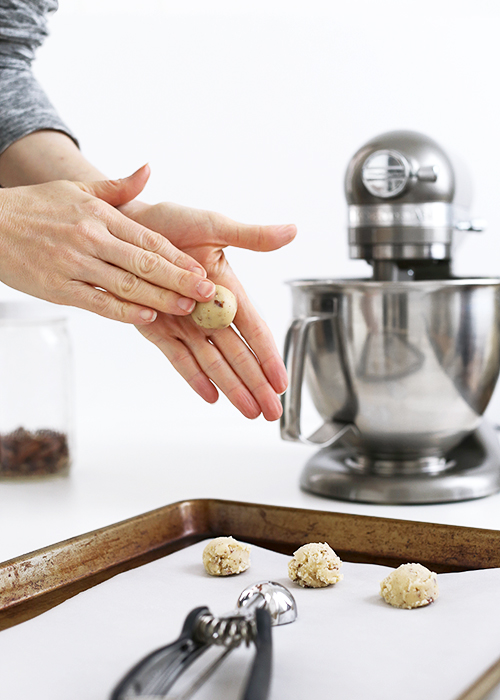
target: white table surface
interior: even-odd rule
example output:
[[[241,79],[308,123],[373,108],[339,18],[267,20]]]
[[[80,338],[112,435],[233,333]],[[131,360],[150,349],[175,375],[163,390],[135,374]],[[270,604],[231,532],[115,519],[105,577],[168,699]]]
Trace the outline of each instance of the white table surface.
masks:
[[[106,433],[79,434],[75,450],[75,461],[68,476],[20,481],[0,481],[0,560],[5,560],[56,542],[183,499],[215,498],[348,513],[494,529],[500,529],[500,493],[486,498],[456,503],[423,505],[377,505],[328,499],[304,492],[299,488],[299,478],[305,463],[317,449],[280,440],[278,424],[267,424],[262,419],[252,422],[236,420],[239,432],[233,429],[232,437],[220,444],[218,427],[230,413],[231,407],[222,406],[195,436],[181,422],[163,436],[147,436],[107,425]]]

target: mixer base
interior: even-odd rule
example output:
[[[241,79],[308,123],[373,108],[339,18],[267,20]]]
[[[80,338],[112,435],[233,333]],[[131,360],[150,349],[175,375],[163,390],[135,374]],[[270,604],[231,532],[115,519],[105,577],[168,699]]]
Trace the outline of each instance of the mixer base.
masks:
[[[481,498],[500,491],[500,442],[495,430],[484,420],[479,427],[446,455],[446,462],[451,466],[436,473],[395,473],[387,474],[364,471],[351,465],[357,460],[352,448],[335,445],[321,450],[308,461],[301,476],[300,485],[303,490],[326,497],[344,500],[383,504],[422,504],[452,502]]]

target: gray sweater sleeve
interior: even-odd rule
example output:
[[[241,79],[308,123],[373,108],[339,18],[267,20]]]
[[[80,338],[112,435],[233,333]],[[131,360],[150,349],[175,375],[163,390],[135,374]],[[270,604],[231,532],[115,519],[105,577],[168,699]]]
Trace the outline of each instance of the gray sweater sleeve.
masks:
[[[33,132],[44,129],[51,129],[64,132],[76,142],[75,138],[61,119],[32,73],[31,66],[37,49],[43,42],[47,34],[47,15],[58,8],[58,0],[0,0],[0,154],[16,140]]]

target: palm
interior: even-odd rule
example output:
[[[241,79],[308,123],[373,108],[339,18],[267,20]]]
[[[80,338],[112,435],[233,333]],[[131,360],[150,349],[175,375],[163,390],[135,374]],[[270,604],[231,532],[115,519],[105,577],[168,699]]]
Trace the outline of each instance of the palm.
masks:
[[[224,248],[229,245],[261,251],[278,249],[293,238],[295,231],[290,229],[285,237],[282,227],[244,225],[214,213],[167,203],[148,205],[134,203],[134,209],[126,214],[139,223],[162,234],[177,248],[197,260],[204,268],[212,281],[229,287],[237,297],[238,311],[234,320],[239,333],[229,328],[207,334],[194,324],[190,318],[160,314],[154,323],[139,328],[140,332],[159,347],[196,392],[209,402],[217,401],[218,393],[214,385],[218,386],[244,415],[253,419],[261,413],[269,420],[276,420],[281,414],[281,405],[276,395],[287,387],[286,372],[270,332],[251,304],[242,286],[232,271],[224,254]]]

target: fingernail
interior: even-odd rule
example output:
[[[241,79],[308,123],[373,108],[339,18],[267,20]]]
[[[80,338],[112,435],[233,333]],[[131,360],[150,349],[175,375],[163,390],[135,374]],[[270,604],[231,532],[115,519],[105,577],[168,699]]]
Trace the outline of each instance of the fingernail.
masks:
[[[189,313],[193,311],[196,304],[194,300],[186,298],[180,298],[177,303],[180,309]]]
[[[296,233],[296,226],[293,224],[288,224],[290,225],[285,225],[281,226],[277,229],[280,234],[284,236],[288,236],[295,235]]]
[[[194,266],[190,268],[189,267],[189,271],[193,272],[194,274],[199,275],[205,278],[206,278],[206,271],[200,266]]]
[[[144,309],[139,312],[139,314],[140,318],[145,321],[147,322],[151,322],[155,320],[157,316],[157,312],[153,310]]]
[[[200,295],[207,298],[211,296],[215,293],[215,285],[211,281],[204,279],[197,286],[197,290]]]

